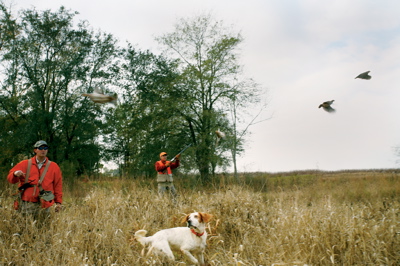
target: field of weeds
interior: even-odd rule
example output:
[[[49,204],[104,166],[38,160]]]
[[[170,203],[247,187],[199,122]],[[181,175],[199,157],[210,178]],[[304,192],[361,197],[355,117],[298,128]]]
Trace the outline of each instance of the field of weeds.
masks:
[[[145,257],[142,246],[133,239],[133,233],[139,229],[147,229],[149,236],[162,229],[185,225],[179,223],[185,214],[195,211],[211,213],[213,217],[207,228],[209,236],[205,257],[208,265],[400,265],[400,174],[395,171],[383,171],[315,172],[311,171],[275,174],[260,173],[242,174],[237,180],[228,175],[219,175],[208,184],[198,185],[193,177],[177,175],[175,185],[180,196],[176,202],[158,196],[155,180],[102,178],[83,182],[66,180],[64,187],[64,210],[60,213],[51,213],[51,218],[35,220],[23,217],[11,208],[13,199],[10,195],[16,190],[16,186],[2,182],[0,209],[0,265],[160,265],[161,259],[154,257]],[[179,253],[175,253],[176,263],[167,265],[185,265],[188,261]]]

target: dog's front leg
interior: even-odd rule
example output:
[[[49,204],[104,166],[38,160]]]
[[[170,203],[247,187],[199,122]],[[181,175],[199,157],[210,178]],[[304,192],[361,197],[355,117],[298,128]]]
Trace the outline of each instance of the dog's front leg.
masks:
[[[202,251],[201,253],[198,254],[198,260],[200,264],[201,265],[205,265],[204,259],[204,255]]]
[[[199,264],[199,262],[188,250],[182,249],[180,250],[189,258],[191,262],[197,265]]]

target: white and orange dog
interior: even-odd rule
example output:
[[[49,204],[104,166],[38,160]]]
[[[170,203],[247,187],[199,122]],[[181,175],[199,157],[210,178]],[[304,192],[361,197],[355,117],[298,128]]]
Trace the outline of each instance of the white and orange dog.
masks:
[[[144,246],[149,246],[150,248],[147,254],[148,255],[152,252],[158,255],[164,256],[173,261],[175,260],[172,250],[177,251],[181,250],[192,263],[197,264],[204,265],[204,253],[206,246],[207,233],[205,229],[206,227],[206,223],[211,219],[212,215],[200,212],[196,212],[187,215],[182,221],[187,223],[187,227],[178,227],[166,229],[159,231],[152,236],[146,237],[147,231],[145,230],[140,230],[135,233],[135,239]]]

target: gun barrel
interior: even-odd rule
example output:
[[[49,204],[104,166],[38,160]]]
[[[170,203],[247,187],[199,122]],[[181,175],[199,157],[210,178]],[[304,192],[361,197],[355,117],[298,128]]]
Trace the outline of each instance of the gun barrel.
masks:
[[[172,162],[174,162],[176,160],[176,156],[182,153],[193,144],[190,144],[188,145],[175,156],[171,161]]]
[[[187,145],[180,153],[177,154],[179,154],[183,153],[186,149],[190,147],[192,144]]]

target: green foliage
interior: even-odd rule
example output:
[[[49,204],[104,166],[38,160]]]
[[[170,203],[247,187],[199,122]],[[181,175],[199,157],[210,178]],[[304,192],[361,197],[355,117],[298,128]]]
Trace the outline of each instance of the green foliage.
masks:
[[[107,114],[102,113],[102,109],[80,96],[82,92],[93,91],[93,87],[104,83],[114,75],[111,62],[117,53],[113,36],[99,33],[95,35],[84,22],[73,27],[73,19],[75,14],[61,7],[58,12],[29,10],[23,10],[18,20],[13,20],[4,8],[1,24],[14,31],[11,38],[6,39],[10,42],[1,50],[1,70],[6,79],[1,83],[2,91],[0,95],[0,122],[4,127],[0,139],[1,144],[12,149],[1,153],[3,160],[7,160],[19,153],[32,149],[32,144],[39,139],[44,139],[50,144],[49,157],[53,160],[60,163],[66,160],[74,161],[76,166],[76,174],[92,168],[100,159],[99,147],[95,142],[103,128],[102,117]]]
[[[237,132],[233,126],[233,121],[229,121],[226,115],[229,110],[229,103],[233,101],[242,101],[244,105],[253,96],[246,90],[245,86],[236,86],[237,80],[241,73],[238,61],[237,49],[242,40],[240,34],[231,33],[221,22],[215,21],[210,15],[203,15],[188,19],[181,19],[175,27],[175,31],[159,37],[158,41],[166,47],[167,51],[174,53],[178,60],[181,73],[181,84],[179,88],[182,93],[174,96],[178,103],[175,107],[182,118],[186,121],[187,131],[196,149],[196,164],[202,181],[207,182],[214,173],[217,165],[224,166],[227,162],[225,153],[230,150],[236,153],[241,151],[242,139],[232,138],[222,146],[217,147],[216,142],[215,130],[220,129],[234,136]]]
[[[230,163],[230,152],[235,163],[237,154],[243,151],[243,139],[237,125],[237,116],[229,119],[229,113],[254,100],[254,84],[240,78],[237,49],[242,40],[241,34],[235,34],[209,16],[200,16],[190,20],[182,19],[175,32],[159,37],[160,42],[170,49],[178,53],[178,58],[157,55],[136,49],[129,43],[126,48],[119,47],[113,35],[91,30],[87,22],[74,23],[75,13],[62,7],[57,11],[22,10],[16,18],[0,3],[0,74],[2,78],[0,97],[0,143],[4,148],[0,152],[1,171],[6,171],[19,155],[31,155],[32,144],[39,139],[44,139],[50,144],[49,157],[61,165],[68,161],[68,168],[78,176],[82,174],[91,175],[98,174],[101,160],[112,161],[118,165],[122,176],[155,176],[154,163],[161,151],[167,151],[172,157],[188,144],[193,144],[183,155],[184,162],[178,171],[185,173],[196,171],[200,173],[200,182],[208,182],[218,169],[225,169]],[[115,107],[95,104],[87,97],[82,97],[81,93],[90,93],[96,90],[109,94],[117,94],[119,105]],[[227,133],[226,139],[218,141],[215,133],[217,129]]]
[[[161,56],[156,56],[147,51],[141,52],[130,46],[122,51],[121,77],[118,82],[118,86],[123,89],[121,95],[121,102],[108,122],[110,126],[110,131],[105,132],[105,142],[111,144],[106,146],[107,157],[112,158],[118,163],[122,171],[122,175],[136,175],[154,176],[155,172],[154,167],[155,160],[159,160],[158,155],[163,149],[172,152],[179,149],[183,144],[184,134],[180,131],[181,123],[174,112],[174,95],[176,91],[174,85],[179,77],[175,70],[176,66],[175,62],[168,60]]]

